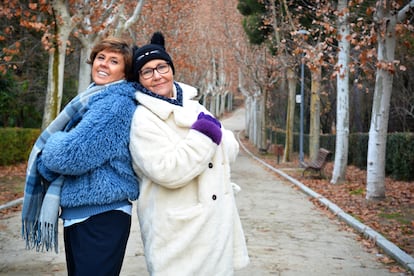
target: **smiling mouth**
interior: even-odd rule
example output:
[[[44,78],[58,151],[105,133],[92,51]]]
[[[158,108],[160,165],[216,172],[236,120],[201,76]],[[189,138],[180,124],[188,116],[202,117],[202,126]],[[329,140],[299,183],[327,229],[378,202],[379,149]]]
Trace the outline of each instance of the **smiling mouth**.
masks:
[[[97,71],[97,74],[100,76],[105,76],[105,77],[109,75],[108,73],[101,71]]]
[[[152,86],[155,87],[159,87],[164,85],[166,83],[164,82],[160,83],[158,83]]]

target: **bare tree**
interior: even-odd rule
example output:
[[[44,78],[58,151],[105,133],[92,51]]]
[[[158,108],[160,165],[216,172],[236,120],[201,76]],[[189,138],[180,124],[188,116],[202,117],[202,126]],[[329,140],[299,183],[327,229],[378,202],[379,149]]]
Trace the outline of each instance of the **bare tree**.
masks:
[[[375,15],[376,29],[378,39],[377,60],[378,58],[373,104],[369,134],[367,165],[367,189],[366,198],[369,200],[385,199],[385,159],[389,112],[393,80],[393,75],[396,69],[396,61],[394,60],[397,37],[397,33],[396,28],[398,24],[405,21],[410,10],[414,9],[414,0],[400,10],[395,8],[400,6],[395,1],[387,0],[382,0],[377,2]]]
[[[78,93],[84,91],[91,82],[90,72],[91,68],[86,62],[90,54],[92,46],[99,40],[106,36],[111,35],[116,37],[120,37],[128,32],[135,42],[135,32],[131,31],[133,24],[137,22],[141,11],[145,1],[141,0],[136,2],[127,5],[125,2],[113,1],[104,7],[102,2],[84,3],[82,5],[82,20],[74,31],[75,35],[82,45],[80,56],[80,62],[78,80]]]
[[[348,2],[347,0],[339,0],[337,9],[338,13],[338,46],[339,50],[338,54],[337,71],[337,108],[336,131],[336,142],[334,167],[331,182],[333,184],[337,184],[345,180],[346,171],[348,159],[349,135],[349,70],[350,34]]]
[[[69,36],[75,25],[76,20],[74,19],[80,17],[80,13],[78,12],[71,16],[66,1],[61,0],[52,1],[52,8],[54,19],[54,23],[52,29],[52,33],[45,33],[43,39],[49,50],[49,58],[48,81],[44,111],[42,125],[42,129],[45,129],[60,112],[63,89],[63,78],[65,61],[66,55],[67,43]]]

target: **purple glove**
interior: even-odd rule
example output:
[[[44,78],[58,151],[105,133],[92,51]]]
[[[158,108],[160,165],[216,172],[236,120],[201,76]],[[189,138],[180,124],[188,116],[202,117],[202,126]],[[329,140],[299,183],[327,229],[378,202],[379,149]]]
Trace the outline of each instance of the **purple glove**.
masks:
[[[210,115],[203,113],[205,112],[200,112],[198,116],[198,119],[206,119],[214,123],[220,128],[221,128],[221,123],[215,118]]]
[[[198,120],[194,122],[191,128],[198,131],[211,138],[213,142],[219,145],[221,141],[222,135],[221,129],[221,125],[219,121],[213,117],[209,115],[202,112],[198,115]]]

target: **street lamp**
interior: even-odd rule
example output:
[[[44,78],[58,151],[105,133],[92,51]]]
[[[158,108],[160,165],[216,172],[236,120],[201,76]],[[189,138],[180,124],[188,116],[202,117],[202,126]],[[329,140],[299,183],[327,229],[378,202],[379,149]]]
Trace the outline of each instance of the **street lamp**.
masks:
[[[304,53],[302,53],[301,58],[301,82],[300,101],[300,127],[299,146],[299,156],[300,164],[303,164],[304,160],[303,142],[304,138]]]
[[[301,78],[300,109],[300,126],[299,147],[299,157],[301,166],[304,162],[304,152],[303,148],[304,136],[304,56],[305,56],[304,52],[302,52],[301,59]],[[296,33],[303,35],[308,35],[309,33],[308,31],[304,30],[300,30]]]

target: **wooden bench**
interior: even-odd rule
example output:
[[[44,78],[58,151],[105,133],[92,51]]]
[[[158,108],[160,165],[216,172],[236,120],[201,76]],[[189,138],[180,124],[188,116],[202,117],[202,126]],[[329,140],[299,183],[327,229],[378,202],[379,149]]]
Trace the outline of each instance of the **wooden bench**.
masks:
[[[305,176],[305,172],[313,172],[318,173],[320,178],[324,177],[324,168],[331,154],[331,152],[326,149],[322,148],[320,148],[318,152],[318,155],[315,161],[308,163],[304,162],[303,165],[305,168],[302,173],[302,176]]]

